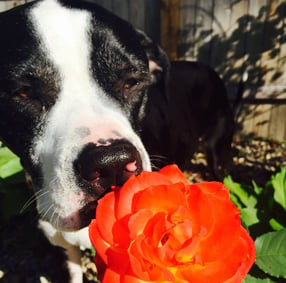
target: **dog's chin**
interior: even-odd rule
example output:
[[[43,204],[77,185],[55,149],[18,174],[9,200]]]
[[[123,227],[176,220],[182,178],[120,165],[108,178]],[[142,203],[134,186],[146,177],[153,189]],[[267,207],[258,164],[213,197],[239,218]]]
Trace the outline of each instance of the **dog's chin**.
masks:
[[[83,228],[89,225],[91,221],[91,220],[95,218],[96,214],[97,201],[93,201],[91,202],[90,202],[81,209],[80,209],[79,213],[79,217],[80,221],[79,220],[80,225],[79,229]]]
[[[55,216],[54,214],[52,218],[45,217],[45,215],[40,216],[41,219],[50,223],[56,230],[66,232],[71,232],[79,230],[86,227],[90,224],[91,220],[95,218],[96,214],[97,201],[96,200],[92,201],[91,201],[84,206],[76,212],[66,217],[62,217],[59,215]]]

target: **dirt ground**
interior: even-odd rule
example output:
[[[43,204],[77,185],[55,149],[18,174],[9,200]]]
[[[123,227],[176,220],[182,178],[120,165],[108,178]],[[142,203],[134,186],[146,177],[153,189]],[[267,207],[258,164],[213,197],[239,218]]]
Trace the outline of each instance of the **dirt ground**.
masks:
[[[235,136],[232,144],[233,154],[233,166],[229,170],[229,175],[232,175],[233,180],[242,184],[251,185],[252,181],[254,181],[259,185],[263,186],[269,179],[272,174],[276,172],[282,166],[286,166],[286,142],[281,142],[248,136],[239,136]],[[194,182],[213,179],[207,166],[203,152],[197,152],[192,160],[193,167],[191,175],[191,180],[196,181]]]

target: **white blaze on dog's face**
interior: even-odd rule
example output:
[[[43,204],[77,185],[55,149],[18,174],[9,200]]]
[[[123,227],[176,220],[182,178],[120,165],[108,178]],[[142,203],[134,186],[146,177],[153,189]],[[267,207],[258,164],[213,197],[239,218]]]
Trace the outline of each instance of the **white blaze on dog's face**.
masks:
[[[36,168],[39,172],[34,181],[37,192],[37,207],[42,218],[47,220],[59,229],[74,230],[87,225],[91,217],[90,213],[94,214],[95,201],[113,186],[121,185],[130,175],[137,174],[144,170],[150,170],[149,158],[141,141],[135,131],[140,122],[144,101],[144,96],[149,82],[148,65],[141,52],[135,53],[140,46],[135,39],[135,32],[128,26],[117,27],[121,32],[115,32],[112,27],[114,18],[102,15],[102,10],[92,13],[87,10],[67,7],[55,0],[44,0],[29,8],[28,18],[33,29],[32,33],[37,42],[40,55],[39,62],[45,62],[46,66],[39,66],[35,69],[45,68],[54,70],[45,75],[48,79],[42,84],[52,84],[50,95],[52,102],[41,107],[31,141],[30,153],[31,157],[31,168]]]

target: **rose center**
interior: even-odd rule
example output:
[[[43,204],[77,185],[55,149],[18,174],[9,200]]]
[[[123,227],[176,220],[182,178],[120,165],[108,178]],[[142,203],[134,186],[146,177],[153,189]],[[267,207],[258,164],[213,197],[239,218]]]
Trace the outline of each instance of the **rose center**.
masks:
[[[162,246],[164,246],[168,240],[170,236],[170,234],[169,233],[165,233],[162,237],[160,242]]]

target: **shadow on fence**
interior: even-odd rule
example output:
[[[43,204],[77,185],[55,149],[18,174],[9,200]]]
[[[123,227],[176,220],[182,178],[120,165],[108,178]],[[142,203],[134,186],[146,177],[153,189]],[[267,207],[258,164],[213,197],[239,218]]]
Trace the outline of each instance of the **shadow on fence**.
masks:
[[[221,18],[216,16],[214,12],[214,4],[211,11],[198,6],[183,6],[184,9],[194,9],[205,16],[212,21],[212,27],[216,26],[220,32],[216,34],[212,28],[206,28],[203,22],[193,22],[184,26],[180,33],[180,39],[185,41],[179,42],[177,51],[179,58],[185,58],[189,55],[193,56],[196,60],[204,62],[210,65],[220,74],[224,81],[229,93],[230,99],[234,101],[238,85],[244,74],[248,75],[245,85],[243,113],[241,113],[238,123],[238,130],[241,130],[245,125],[245,120],[253,118],[257,124],[246,122],[249,128],[253,124],[253,133],[256,132],[257,127],[264,128],[262,136],[269,136],[270,131],[275,135],[273,128],[278,128],[276,115],[271,111],[277,111],[281,104],[283,108],[286,103],[286,84],[285,80],[286,48],[286,24],[285,20],[286,14],[286,4],[284,0],[274,8],[273,1],[268,1],[267,5],[261,6],[256,16],[248,13],[238,18],[235,27],[232,32],[226,31],[220,22]],[[282,117],[286,117],[286,113],[283,112],[279,123],[280,131],[279,137],[286,140],[286,131],[285,126],[281,125],[281,121]],[[267,108],[266,106],[260,107],[264,104],[268,104]],[[262,117],[259,122],[257,117]],[[272,123],[277,123],[273,127]],[[275,121],[272,120],[275,115]]]
[[[283,66],[286,62],[286,54],[283,54],[282,47],[286,42],[285,25],[286,5],[283,1],[273,12],[270,5],[261,6],[257,17],[249,14],[243,16],[238,19],[236,28],[229,36],[220,25],[221,34],[213,35],[213,29],[201,29],[201,23],[193,23],[184,27],[180,32],[180,38],[191,38],[191,41],[179,43],[178,48],[178,53],[179,57],[184,56],[187,51],[195,47],[199,44],[204,43],[197,49],[197,60],[207,63],[214,67],[218,73],[222,75],[227,85],[237,84],[244,72],[247,71],[248,75],[248,86],[251,90],[250,97],[255,95],[256,89],[266,84],[265,78],[271,71],[271,76],[268,83],[274,82],[284,74],[278,66]],[[266,51],[269,59],[275,59],[276,63],[274,66],[264,64],[265,56]],[[210,13],[206,15],[219,26],[219,19],[214,18],[213,14]],[[200,10],[204,13],[208,12],[200,7],[193,7]],[[201,30],[195,37],[196,30]]]

